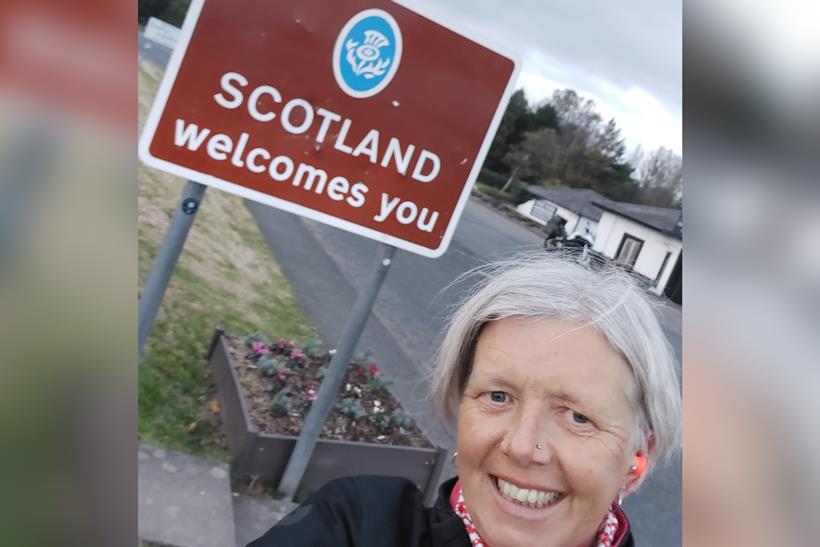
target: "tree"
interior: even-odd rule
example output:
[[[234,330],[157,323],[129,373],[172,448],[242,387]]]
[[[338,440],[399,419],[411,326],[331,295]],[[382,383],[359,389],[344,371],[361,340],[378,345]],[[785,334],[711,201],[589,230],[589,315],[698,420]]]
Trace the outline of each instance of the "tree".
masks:
[[[681,202],[683,177],[681,156],[666,148],[660,147],[646,156],[637,169],[637,177],[641,190],[641,201],[646,204],[664,207],[679,207]]]
[[[150,17],[155,17],[175,26],[181,27],[190,5],[190,0],[138,0],[138,20],[141,24],[145,24]]]
[[[539,182],[554,173],[556,160],[560,152],[556,131],[551,128],[543,128],[538,130],[525,133],[521,142],[511,146],[504,159],[506,163],[512,167],[513,175],[523,180],[533,183]]]
[[[651,184],[645,189],[634,177],[636,162],[625,160],[625,146],[621,131],[614,119],[605,120],[597,110],[595,102],[570,89],[554,91],[550,101],[541,103],[535,108],[522,108],[526,101],[522,91],[517,98],[514,110],[508,107],[503,130],[499,129],[494,146],[494,169],[508,173],[504,188],[510,188],[516,179],[530,183],[594,189],[608,198],[619,201],[665,203],[663,185]],[[643,152],[638,148],[632,158],[643,158]]]
[[[529,112],[529,106],[523,90],[519,89],[513,93],[495,135],[486,159],[487,166],[491,169],[500,171],[506,170],[507,166],[503,159],[508,152],[511,145],[520,142],[523,136],[527,116]]]
[[[138,0],[138,20],[141,24],[145,24],[150,17],[155,17],[159,18],[162,13],[168,8],[171,0]]]
[[[601,190],[600,192],[607,197],[616,201],[628,202],[633,203],[639,201],[640,187],[633,177],[634,167],[628,162],[616,162],[610,164],[606,175],[608,183],[608,187],[605,191]]]
[[[190,5],[190,0],[171,0],[170,4],[162,14],[161,18],[174,26],[181,27],[183,23]]]
[[[537,131],[544,128],[558,129],[559,125],[558,113],[550,102],[544,101],[531,109],[522,88],[513,93],[495,136],[487,156],[486,166],[495,171],[508,172],[516,169],[519,163],[508,158],[511,149],[523,141],[527,133]]]
[[[557,129],[559,126],[559,119],[557,111],[550,102],[546,101],[536,106],[534,110],[530,111],[526,117],[526,131],[536,131],[540,129],[547,128]]]
[[[613,117],[606,125],[599,128],[598,134],[595,137],[593,148],[598,150],[607,157],[616,162],[621,161],[625,152],[624,140],[621,136],[621,131],[617,126]]]
[[[632,176],[633,166],[624,159],[625,149],[624,140],[614,119],[605,122],[597,111],[595,102],[581,97],[573,90],[566,89],[555,92],[550,103],[545,103],[536,108],[530,116],[534,129],[526,132],[520,142],[511,145],[503,160],[510,167],[511,173],[506,186],[516,177],[531,183],[593,189],[614,200],[633,201],[641,190]]]
[[[567,150],[586,149],[592,147],[601,127],[602,117],[596,110],[596,106],[594,100],[581,98],[574,90],[566,89],[553,92],[552,105],[557,113],[559,121],[559,131],[562,135]]]

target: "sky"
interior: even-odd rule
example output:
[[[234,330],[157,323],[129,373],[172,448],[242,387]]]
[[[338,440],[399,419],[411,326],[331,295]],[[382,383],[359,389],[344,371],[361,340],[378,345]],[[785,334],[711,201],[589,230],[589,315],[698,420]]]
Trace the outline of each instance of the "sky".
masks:
[[[596,102],[599,112],[607,118],[614,117],[624,136],[629,154],[639,144],[646,152],[662,146],[682,154],[682,29],[682,0],[405,0],[407,6],[416,6],[436,17],[445,17],[457,25],[459,30],[480,36],[518,54],[521,61],[521,71],[516,88],[523,88],[531,104],[550,98],[555,89],[570,88]]]

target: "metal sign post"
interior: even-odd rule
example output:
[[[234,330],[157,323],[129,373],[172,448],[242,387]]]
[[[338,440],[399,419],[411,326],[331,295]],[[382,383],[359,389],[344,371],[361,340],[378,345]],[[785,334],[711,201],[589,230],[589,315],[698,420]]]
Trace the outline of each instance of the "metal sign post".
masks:
[[[396,248],[386,244],[382,244],[383,253],[368,283],[360,290],[337,349],[321,384],[317,397],[312,406],[297,441],[277,490],[284,493],[288,499],[292,499],[301,481],[323,426],[332,407],[349,363],[364,328],[377,295],[390,267]]]
[[[146,280],[139,303],[138,350],[138,363],[142,361],[144,345],[150,333],[164,294],[177,263],[189,231],[193,223],[207,186],[189,180],[186,185],[172,217],[171,222],[153,263],[152,268]]]

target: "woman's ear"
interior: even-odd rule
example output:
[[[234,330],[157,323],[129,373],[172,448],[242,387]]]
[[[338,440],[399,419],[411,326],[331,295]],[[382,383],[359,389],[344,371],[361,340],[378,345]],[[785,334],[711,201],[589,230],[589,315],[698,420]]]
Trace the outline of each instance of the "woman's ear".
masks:
[[[627,473],[627,479],[624,486],[623,491],[625,495],[631,494],[637,487],[643,479],[647,471],[649,457],[654,450],[655,444],[654,436],[650,435],[646,446],[638,450],[635,454],[633,462]]]
[[[645,449],[640,449],[635,455],[632,464],[627,470],[625,483],[621,491],[621,497],[624,498],[631,494],[637,487],[640,483],[646,471],[647,461],[648,460]]]

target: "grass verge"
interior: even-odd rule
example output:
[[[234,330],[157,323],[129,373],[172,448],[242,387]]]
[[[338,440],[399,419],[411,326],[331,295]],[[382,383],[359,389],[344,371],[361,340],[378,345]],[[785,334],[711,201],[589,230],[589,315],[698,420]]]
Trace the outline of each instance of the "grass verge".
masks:
[[[199,455],[227,460],[227,453],[220,439],[214,386],[203,357],[214,329],[218,324],[231,333],[243,334],[259,330],[274,336],[297,339],[313,338],[314,332],[301,311],[288,281],[270,252],[241,198],[209,188],[200,207],[148,341],[139,372],[139,434],[142,441]],[[186,181],[141,165],[139,169],[138,214],[139,282],[142,287]],[[161,70],[142,60],[139,69],[140,123],[144,122],[161,78]]]
[[[493,186],[480,181],[476,181],[475,185],[480,191],[489,196],[517,206],[514,194],[503,192],[499,189]]]

